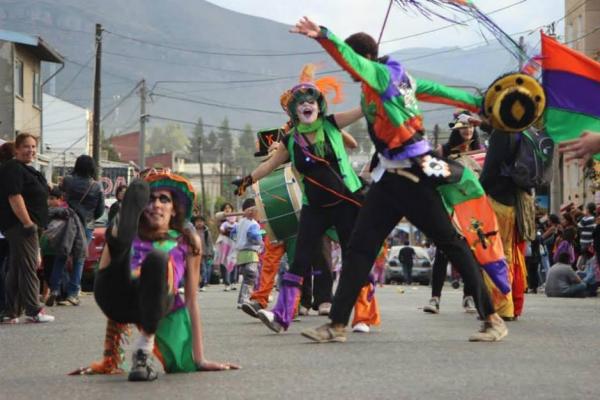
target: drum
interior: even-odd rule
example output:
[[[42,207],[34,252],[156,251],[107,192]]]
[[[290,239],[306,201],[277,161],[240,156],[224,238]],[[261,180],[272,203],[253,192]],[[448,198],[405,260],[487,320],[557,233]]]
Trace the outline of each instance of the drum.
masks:
[[[259,214],[259,222],[264,223],[267,234],[272,242],[279,242],[296,236],[298,229],[298,224],[302,203],[302,194],[300,186],[292,168],[291,164],[287,164],[272,172],[272,173],[253,184],[256,204]]]

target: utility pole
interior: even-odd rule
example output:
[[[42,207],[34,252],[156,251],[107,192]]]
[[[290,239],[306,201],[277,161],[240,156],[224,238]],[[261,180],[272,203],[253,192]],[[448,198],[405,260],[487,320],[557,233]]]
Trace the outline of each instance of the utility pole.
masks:
[[[93,154],[92,156],[99,168],[100,166],[100,127],[101,93],[101,66],[102,44],[102,24],[96,24],[95,36],[96,58],[95,68],[94,87],[93,112],[93,128],[92,150]]]
[[[440,128],[438,124],[436,124],[434,125],[433,134],[434,144],[434,148],[437,148],[439,140]]]
[[[201,188],[202,210],[204,215],[206,215],[206,206],[207,208],[206,199],[205,182],[204,178],[203,159],[203,138],[200,143],[199,150],[198,159],[199,163],[200,175]]]
[[[140,83],[140,124],[139,147],[139,165],[142,171],[145,167],[145,136],[146,117],[147,119],[146,110],[146,83],[144,78]]]
[[[223,197],[223,179],[224,169],[223,171],[224,166],[223,153],[223,149],[221,146],[220,151],[220,196]]]
[[[525,47],[524,38],[525,37],[521,36],[519,38],[519,47],[521,51],[520,50],[519,57],[519,70],[520,72],[523,68],[525,61]]]

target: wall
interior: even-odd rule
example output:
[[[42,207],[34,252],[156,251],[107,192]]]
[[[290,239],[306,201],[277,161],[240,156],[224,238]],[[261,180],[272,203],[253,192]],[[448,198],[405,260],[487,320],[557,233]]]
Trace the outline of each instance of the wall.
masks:
[[[13,63],[13,46],[11,42],[0,41],[0,138],[7,140],[14,140],[14,131],[13,127],[14,123],[14,104],[13,85],[14,87],[13,74],[14,70]]]
[[[15,120],[14,129],[20,131],[29,132],[40,137],[41,131],[41,106],[37,106],[33,105],[33,86],[34,72],[40,72],[40,60],[28,51],[26,47],[15,45],[15,59],[20,59],[24,65],[24,80],[23,97],[19,98],[15,96]]]

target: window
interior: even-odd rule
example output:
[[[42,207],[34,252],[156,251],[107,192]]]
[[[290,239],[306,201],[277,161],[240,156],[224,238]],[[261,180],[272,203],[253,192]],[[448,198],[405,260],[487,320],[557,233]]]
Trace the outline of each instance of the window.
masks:
[[[23,78],[24,70],[23,66],[23,62],[19,60],[15,60],[14,82],[14,94],[20,97],[23,97],[23,89],[24,83]]]
[[[33,104],[39,107],[41,106],[41,90],[40,73],[38,72],[34,72],[33,77]]]

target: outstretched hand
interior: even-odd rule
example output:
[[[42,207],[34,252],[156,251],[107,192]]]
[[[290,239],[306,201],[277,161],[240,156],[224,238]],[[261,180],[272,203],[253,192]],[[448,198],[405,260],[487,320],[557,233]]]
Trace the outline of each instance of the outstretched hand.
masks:
[[[295,25],[296,26],[289,31],[292,33],[298,33],[307,36],[311,38],[315,38],[319,37],[321,30],[320,26],[305,16],[298,21]]]
[[[579,138],[573,140],[565,141],[559,144],[559,151],[562,153],[567,153],[565,159],[567,161],[577,159],[582,159],[586,163],[594,155],[600,153],[600,133],[596,132],[585,131]]]
[[[232,363],[224,362],[221,363],[219,362],[204,361],[197,364],[198,371],[219,371],[232,370],[236,370],[241,368],[240,366]]]
[[[245,193],[247,188],[252,185],[253,181],[251,174],[246,176],[235,180],[231,182],[232,184],[236,186],[236,190],[235,188],[234,193],[236,196],[243,196]]]

